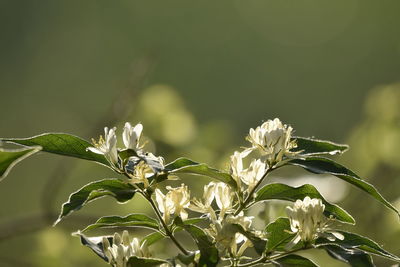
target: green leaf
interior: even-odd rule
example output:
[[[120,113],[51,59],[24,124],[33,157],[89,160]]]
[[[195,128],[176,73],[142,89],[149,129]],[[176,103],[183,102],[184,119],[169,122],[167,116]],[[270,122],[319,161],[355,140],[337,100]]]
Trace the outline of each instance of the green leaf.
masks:
[[[190,254],[188,255],[186,255],[179,253],[177,257],[176,258],[180,260],[183,263],[189,266],[190,264],[194,262],[196,254],[194,252],[190,252]]]
[[[400,212],[392,205],[386,200],[383,197],[377,190],[374,186],[364,181],[353,172],[345,167],[329,159],[320,157],[309,157],[302,159],[294,159],[287,162],[287,164],[292,165],[299,166],[310,172],[318,174],[328,174],[333,175],[357,187],[370,195],[390,209],[394,210],[400,217]]]
[[[315,243],[316,247],[324,246],[329,245],[334,245],[339,246],[344,249],[354,250],[354,249],[362,251],[384,257],[397,262],[400,262],[400,258],[395,255],[388,252],[382,248],[375,242],[363,236],[352,233],[341,231],[336,231],[344,236],[343,240],[336,239],[335,241],[331,241],[325,238],[321,238],[317,239]]]
[[[0,181],[4,179],[8,174],[11,169],[18,163],[24,159],[36,153],[42,149],[39,145],[38,147],[26,148],[12,150],[6,149],[8,150],[2,149],[0,147]]]
[[[237,224],[233,224],[229,226],[231,227],[226,227],[225,225],[224,229],[227,231],[231,231],[232,235],[232,236],[237,232],[241,233],[242,234],[251,241],[257,253],[260,255],[264,252],[267,244],[267,241],[262,239],[254,234],[254,233],[245,230],[241,225]]]
[[[214,245],[209,239],[205,232],[200,228],[194,225],[185,224],[179,217],[175,217],[174,224],[181,227],[191,235],[194,240],[200,251],[200,257],[198,267],[211,267],[216,266],[219,260],[218,251]]]
[[[372,260],[372,258],[369,254],[362,251],[356,250],[354,250],[344,249],[339,246],[329,245],[325,246],[322,246],[323,250],[324,248],[330,256],[338,260],[348,263],[350,266],[355,267],[360,267],[358,266],[367,267],[373,267],[375,266]]]
[[[102,238],[104,237],[87,237],[79,232],[72,234],[79,236],[82,244],[88,247],[95,253],[105,261],[108,262],[108,259],[104,252],[103,244],[102,243]],[[110,243],[112,243],[112,238],[113,237],[109,238]]]
[[[291,254],[283,257],[273,261],[275,266],[284,267],[319,267],[315,263],[308,259],[301,256],[295,254]]]
[[[164,239],[165,237],[164,235],[159,232],[154,232],[144,237],[141,241],[141,246],[144,243],[146,243],[147,246],[150,246],[160,240]]]
[[[130,158],[128,157],[136,156],[136,157],[138,156],[135,150],[131,149],[123,149],[118,151],[118,155],[123,162],[124,162]]]
[[[118,179],[103,179],[105,180],[96,181],[88,184],[83,187],[77,191],[71,194],[68,201],[63,204],[61,212],[58,219],[54,224],[55,225],[61,221],[64,217],[68,215],[72,212],[78,210],[91,201],[106,196],[111,196],[115,198],[118,202],[125,202],[129,200],[134,196],[135,192],[135,188],[130,184],[124,182]]]
[[[131,214],[125,217],[115,216],[106,216],[99,219],[95,223],[88,226],[81,232],[84,232],[99,228],[125,227],[141,227],[153,229],[159,231],[159,226],[157,221],[151,218],[144,214]]]
[[[142,239],[141,243],[142,245],[145,241],[148,247],[149,246],[160,240],[161,240],[166,237],[165,236],[159,232],[155,232],[148,235]],[[191,218],[189,219],[184,221],[183,223],[186,224],[194,224],[205,220],[205,218]],[[173,232],[178,232],[183,230],[183,228],[178,226],[174,225]]]
[[[179,158],[165,166],[165,170],[170,173],[184,173],[198,175],[202,175],[210,177],[226,183],[235,188],[238,186],[235,181],[230,174],[226,173],[210,167],[203,163],[198,163],[186,158]]]
[[[257,202],[267,200],[277,199],[291,201],[295,201],[299,199],[303,200],[307,195],[311,198],[317,198],[321,199],[325,206],[324,214],[328,217],[332,215],[335,218],[343,222],[354,224],[355,222],[354,218],[344,210],[338,206],[330,203],[326,201],[323,197],[313,185],[307,184],[297,187],[292,187],[288,185],[284,184],[276,183],[271,184],[267,184],[256,193],[255,201]]]
[[[63,133],[45,133],[34,137],[24,138],[1,138],[0,141],[8,142],[30,147],[34,147],[41,146],[43,151],[51,153],[93,161],[110,167],[109,163],[103,155],[94,153],[87,150],[88,147],[92,147],[92,144],[76,136]]]
[[[281,217],[277,219],[273,222],[267,225],[265,229],[267,233],[268,240],[267,245],[267,252],[271,252],[277,250],[284,250],[286,244],[292,240],[296,234],[292,234],[291,232],[289,219]]]
[[[128,261],[127,267],[138,267],[136,266],[144,267],[148,267],[159,266],[164,263],[169,263],[166,261],[161,259],[149,258],[143,258],[135,256],[131,256]]]
[[[331,155],[340,154],[345,152],[349,149],[348,145],[343,144],[339,144],[328,141],[315,139],[311,138],[297,137],[293,137],[292,140],[296,140],[297,146],[297,147],[292,149],[291,151],[296,152],[300,152],[300,154],[305,155],[322,155],[327,154]]]

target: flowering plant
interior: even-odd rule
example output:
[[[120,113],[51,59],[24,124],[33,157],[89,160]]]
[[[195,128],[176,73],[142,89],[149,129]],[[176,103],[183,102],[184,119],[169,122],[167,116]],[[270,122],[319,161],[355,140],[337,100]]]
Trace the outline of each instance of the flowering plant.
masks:
[[[400,258],[386,251],[375,242],[365,237],[338,229],[337,222],[355,224],[354,218],[342,208],[325,200],[315,187],[309,183],[295,188],[282,183],[270,183],[267,178],[270,173],[286,166],[296,166],[316,174],[330,174],[351,184],[368,194],[399,215],[399,211],[380,194],[375,187],[363,180],[352,171],[325,156],[344,153],[348,146],[316,139],[291,136],[294,130],[277,119],[265,121],[262,125],[250,130],[246,139],[250,143],[248,147],[232,154],[228,171],[219,170],[186,158],[179,158],[165,165],[163,158],[146,151],[141,139],[143,128],[142,123],[134,126],[126,122],[122,135],[124,147],[118,147],[116,128],[105,128],[105,136],[91,143],[73,135],[57,133],[48,133],[28,138],[1,138],[0,141],[22,145],[20,149],[12,150],[0,149],[0,179],[4,178],[15,164],[29,156],[41,151],[93,161],[113,170],[118,177],[91,182],[69,196],[69,200],[64,203],[55,225],[73,212],[77,211],[90,202],[105,196],[114,197],[120,204],[129,201],[136,195],[143,197],[153,209],[154,216],[136,213],[125,216],[105,216],[75,234],[80,237],[82,243],[113,267],[138,266],[253,266],[261,264],[270,264],[278,266],[317,266],[312,260],[293,253],[303,250],[318,249],[327,251],[329,255],[352,266],[374,266],[371,255],[381,256],[400,263]],[[250,207],[271,200],[281,200],[294,202],[286,208],[288,217],[280,217],[259,230],[255,226],[255,217],[247,215]],[[204,186],[202,197],[192,197],[188,186],[184,182],[178,187],[169,186],[167,181],[179,178],[181,174],[206,175],[214,180]],[[170,239],[178,252],[162,258],[149,248],[155,243]],[[87,232],[96,228],[124,228],[121,234],[117,232],[110,236],[88,236]],[[143,237],[131,237],[127,229],[134,227],[149,229],[153,232]],[[181,231],[186,232],[194,241],[191,246],[181,241],[176,233]]]

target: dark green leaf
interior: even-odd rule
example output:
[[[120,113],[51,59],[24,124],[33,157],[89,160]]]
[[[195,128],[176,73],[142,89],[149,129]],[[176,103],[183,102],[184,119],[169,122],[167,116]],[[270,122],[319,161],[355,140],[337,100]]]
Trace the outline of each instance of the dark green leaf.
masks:
[[[40,135],[28,138],[1,138],[0,141],[4,141],[30,147],[34,147],[41,146],[43,151],[56,154],[84,159],[97,162],[107,166],[111,165],[109,163],[103,155],[97,154],[87,150],[88,147],[92,147],[93,145],[86,141],[76,136],[63,133],[46,133]]]
[[[315,244],[317,247],[329,245],[335,245],[339,246],[344,249],[348,249],[353,250],[355,249],[370,253],[390,259],[394,261],[400,262],[400,258],[388,252],[382,248],[375,242],[365,237],[352,233],[341,231],[336,231],[345,236],[343,240],[336,239],[335,241],[331,241],[325,238],[320,238],[316,240]]]
[[[237,186],[235,181],[230,174],[220,171],[216,169],[212,168],[205,164],[192,161],[186,158],[180,158],[165,166],[165,170],[170,173],[184,173],[198,175],[202,175],[210,177],[218,180],[228,184],[236,189]]]
[[[293,239],[295,235],[291,233],[290,222],[288,218],[278,218],[278,219],[271,223],[266,226],[265,230],[267,233],[268,240],[267,245],[267,252],[270,252],[276,250],[284,250],[285,245]]]
[[[355,267],[373,267],[375,266],[372,260],[372,258],[369,254],[362,251],[356,250],[354,250],[344,249],[339,246],[329,245],[321,247],[325,249],[330,256],[338,260],[348,263],[350,266]]]
[[[174,224],[181,227],[191,235],[198,247],[200,251],[200,257],[198,267],[211,267],[216,266],[219,260],[218,251],[217,249],[202,229],[194,225],[185,224],[179,217],[175,217]]]
[[[25,148],[12,150],[8,150],[0,149],[0,181],[6,177],[11,169],[18,163],[24,159],[36,153],[41,150],[41,147],[33,147],[31,148]]]
[[[157,221],[151,218],[144,214],[131,214],[125,217],[115,216],[106,216],[99,219],[95,223],[90,225],[85,228],[82,232],[84,232],[98,228],[102,228],[123,227],[143,227],[152,229],[159,230],[159,227]]]
[[[297,152],[301,152],[302,155],[322,155],[326,154],[333,155],[340,153],[344,153],[349,148],[347,145],[343,144],[338,144],[328,141],[309,138],[299,137],[293,137],[292,140],[296,140],[297,145],[298,146],[290,151]]]
[[[129,258],[127,266],[132,267],[138,267],[136,266],[144,267],[148,267],[159,266],[164,263],[168,263],[167,261],[159,259],[151,258],[142,258],[135,256],[133,256]]]
[[[102,237],[87,237],[84,235],[78,232],[79,233],[74,233],[80,237],[81,241],[82,244],[88,247],[100,257],[105,261],[108,262],[108,259],[105,254],[102,242]],[[112,238],[109,238],[110,243],[112,243]]]
[[[308,259],[298,255],[292,254],[291,254],[278,259],[274,261],[275,266],[284,267],[319,267],[315,263]]]
[[[338,206],[334,204],[328,203],[313,185],[307,184],[303,185],[299,187],[292,187],[288,185],[284,184],[276,183],[271,184],[267,184],[257,192],[255,200],[256,202],[260,201],[276,199],[291,201],[295,201],[299,199],[303,200],[307,195],[311,198],[317,198],[321,199],[325,206],[325,215],[329,217],[331,215],[338,220],[348,223],[354,224],[355,222],[352,216],[344,210]]]
[[[357,187],[370,195],[390,209],[394,210],[400,217],[400,214],[398,210],[386,200],[382,196],[376,189],[375,187],[368,183],[364,181],[353,172],[341,165],[329,159],[320,157],[309,157],[302,159],[295,159],[291,160],[286,164],[294,165],[302,167],[308,171],[313,173],[320,174],[328,174],[333,175]]]
[[[96,181],[88,184],[83,187],[74,193],[70,195],[69,200],[63,204],[61,212],[58,219],[55,223],[56,224],[63,218],[71,213],[71,212],[79,210],[81,208],[89,202],[104,196],[111,196],[115,198],[118,202],[125,202],[131,199],[135,195],[135,190],[133,186],[118,179],[103,179],[105,180]]]

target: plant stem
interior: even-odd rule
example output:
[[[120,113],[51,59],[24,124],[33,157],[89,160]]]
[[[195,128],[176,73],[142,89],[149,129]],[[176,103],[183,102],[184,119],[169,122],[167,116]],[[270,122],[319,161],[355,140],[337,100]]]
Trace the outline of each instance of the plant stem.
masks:
[[[262,182],[271,171],[275,169],[273,168],[269,169],[267,169],[263,176],[261,178],[250,192],[245,200],[238,208],[234,214],[235,216],[239,214],[242,210],[246,208],[246,207],[252,199],[255,191]]]

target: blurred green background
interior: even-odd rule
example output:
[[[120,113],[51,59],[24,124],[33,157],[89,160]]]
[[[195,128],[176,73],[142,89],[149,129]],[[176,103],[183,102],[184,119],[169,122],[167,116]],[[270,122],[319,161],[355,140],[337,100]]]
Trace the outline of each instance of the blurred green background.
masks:
[[[179,156],[185,156],[218,167],[225,167],[229,155],[246,143],[243,139],[249,128],[259,125],[264,120],[278,117],[293,127],[298,135],[349,143],[352,149],[339,160],[376,186],[392,202],[400,209],[400,83],[400,2],[396,0],[300,0],[160,1],[106,1],[29,1],[1,0],[0,5],[0,70],[1,114],[0,137],[26,137],[49,131],[73,133],[89,140],[101,134],[103,127],[117,125],[121,131],[124,121],[143,122],[149,147],[170,161]],[[0,266],[106,266],[102,261],[69,234],[91,223],[98,217],[111,214],[125,215],[133,211],[149,212],[138,196],[126,205],[119,205],[110,199],[103,199],[89,205],[54,228],[50,227],[62,203],[66,201],[69,194],[88,182],[114,176],[111,172],[92,163],[45,154],[40,154],[21,163],[0,185]],[[287,182],[316,182],[327,199],[338,202],[358,219],[357,232],[375,239],[388,250],[399,255],[400,224],[395,215],[358,190],[338,184],[327,177],[312,180],[305,172],[290,167],[283,175],[290,177]],[[322,266],[343,266],[321,252],[313,255]],[[199,188],[208,180],[200,178],[190,182],[189,177],[184,181]],[[377,266],[387,266],[389,262],[376,258]],[[164,252],[166,244],[161,244],[156,248]],[[277,208],[273,213],[279,215],[282,209]]]

